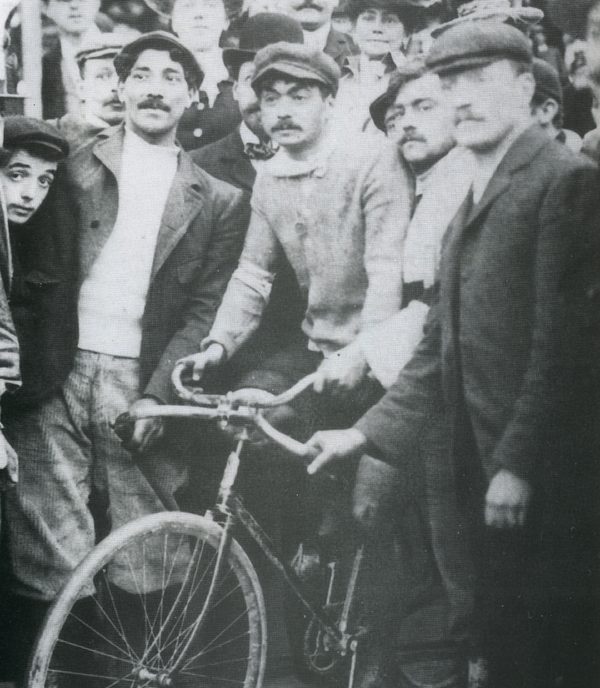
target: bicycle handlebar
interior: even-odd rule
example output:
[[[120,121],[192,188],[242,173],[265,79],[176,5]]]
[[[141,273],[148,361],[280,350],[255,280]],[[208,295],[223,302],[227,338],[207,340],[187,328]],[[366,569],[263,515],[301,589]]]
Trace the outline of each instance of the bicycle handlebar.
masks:
[[[285,392],[267,401],[250,405],[239,402],[235,399],[234,392],[223,395],[206,395],[199,391],[181,385],[181,390],[177,389],[178,395],[186,401],[191,401],[196,405],[159,405],[130,413],[121,414],[114,423],[115,430],[119,436],[125,435],[125,428],[135,421],[146,418],[192,418],[208,420],[220,420],[231,424],[254,425],[260,429],[263,434],[289,452],[303,459],[311,459],[316,456],[316,452],[300,442],[277,430],[265,419],[261,412],[262,408],[271,408],[288,403],[313,384],[316,373],[307,376]]]

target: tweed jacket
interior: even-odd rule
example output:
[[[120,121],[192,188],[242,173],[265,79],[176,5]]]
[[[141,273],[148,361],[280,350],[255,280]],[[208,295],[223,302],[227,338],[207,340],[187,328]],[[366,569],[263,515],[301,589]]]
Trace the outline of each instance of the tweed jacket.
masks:
[[[193,164],[188,155],[182,151],[179,155],[177,171],[168,196],[158,235],[146,304],[142,322],[142,337],[140,357],[140,392],[168,402],[173,396],[170,380],[172,369],[178,359],[199,350],[199,343],[209,330],[226,285],[237,262],[248,220],[247,210],[241,192],[209,175]],[[114,227],[118,208],[118,182],[125,130],[122,125],[102,132],[92,141],[75,152],[69,162],[70,174],[81,212],[79,249],[80,283],[85,279]]]
[[[469,196],[448,228],[442,251],[439,295],[428,316],[423,340],[391,389],[356,425],[387,460],[400,465],[409,460],[434,410],[445,410],[452,428],[453,458],[459,460],[468,433],[488,482],[502,468],[536,484],[542,475],[554,475],[567,456],[558,448],[570,445],[564,438],[579,435],[586,411],[582,384],[590,375],[593,354],[591,297],[598,292],[598,253],[591,249],[597,242],[597,172],[591,163],[554,141],[550,141],[536,125],[522,134],[503,158],[479,202],[473,207]]]

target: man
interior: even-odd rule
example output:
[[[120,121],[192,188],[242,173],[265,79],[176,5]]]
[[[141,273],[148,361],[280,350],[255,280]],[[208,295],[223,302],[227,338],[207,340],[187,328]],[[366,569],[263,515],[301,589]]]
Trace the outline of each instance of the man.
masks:
[[[341,68],[346,57],[358,53],[358,49],[349,35],[340,32],[333,28],[331,22],[332,13],[337,3],[336,0],[281,0],[278,5],[278,9],[300,23],[304,32],[304,43],[310,47],[323,51],[334,59]]]
[[[596,171],[561,145],[548,139],[531,117],[530,104],[535,86],[531,71],[531,48],[522,34],[511,27],[481,22],[449,28],[434,45],[427,62],[441,77],[456,110],[456,141],[472,151],[476,163],[473,188],[448,230],[441,259],[439,296],[428,317],[423,340],[387,395],[349,431],[317,434],[310,442],[320,454],[309,469],[310,474],[335,459],[370,451],[402,467],[416,450],[432,413],[444,413],[451,427],[452,469],[478,557],[478,628],[494,686],[554,685],[560,676],[566,685],[592,685],[597,682],[591,664],[596,654],[589,571],[595,572],[593,549],[595,476],[592,443],[595,392],[592,374],[594,316],[589,304],[597,274],[595,246],[597,194]]]
[[[100,39],[96,38],[86,42],[76,56],[80,74],[79,90],[82,107],[82,114],[68,113],[52,122],[69,141],[73,150],[92,139],[96,134],[109,126],[120,124],[124,117],[124,107],[118,95],[118,77],[113,64],[114,59],[124,45],[123,38],[116,34],[103,34]]]
[[[275,150],[261,123],[259,102],[251,84],[254,73],[254,58],[257,52],[265,46],[281,41],[292,43],[303,43],[303,32],[298,22],[282,14],[259,13],[247,19],[241,31],[239,48],[224,48],[223,59],[233,81],[232,95],[238,106],[243,121],[235,131],[219,141],[192,152],[191,157],[196,163],[211,175],[244,190],[248,205],[257,172],[263,166],[264,162],[275,154]],[[283,259],[278,269],[269,304],[263,317],[259,330],[228,366],[230,384],[235,385],[236,377],[252,368],[277,350],[289,343],[289,334],[297,330],[301,322],[305,306],[299,292],[296,278],[287,260]]]
[[[535,58],[533,62],[533,74],[535,82],[535,90],[532,102],[532,109],[534,117],[540,126],[552,137],[563,143],[575,152],[580,152],[582,145],[582,139],[575,132],[562,128],[563,122],[563,92],[558,73],[552,65],[544,60]]]
[[[200,171],[175,144],[176,124],[201,83],[202,74],[193,56],[171,33],[147,33],[125,47],[115,60],[120,94],[125,106],[125,125],[101,133],[69,160],[70,181],[75,190],[79,213],[79,288],[77,300],[78,344],[69,375],[63,385],[38,409],[17,416],[13,430],[24,467],[18,487],[8,506],[13,587],[22,610],[47,607],[78,563],[95,544],[94,520],[87,499],[96,493],[108,509],[113,529],[140,515],[162,510],[162,505],[110,427],[116,417],[127,410],[171,401],[170,374],[175,361],[208,332],[226,283],[236,263],[247,218],[240,206],[240,192]],[[144,463],[151,472],[156,459],[166,490],[175,490],[184,482],[184,468],[157,446]],[[134,452],[147,452],[164,430],[161,423],[137,421],[129,447]]]
[[[42,63],[42,102],[44,119],[55,119],[69,112],[77,114],[81,113],[80,95],[78,90],[79,74],[76,57],[84,41],[99,36],[100,32],[94,21],[100,6],[100,0],[45,0],[45,14],[56,24],[58,31],[58,39],[44,55]]]
[[[192,150],[214,142],[231,133],[240,123],[239,111],[231,93],[232,86],[222,58],[221,37],[228,25],[226,6],[224,0],[174,0],[172,14],[172,28],[182,42],[194,55],[204,74],[202,88],[195,101],[186,111],[182,117],[178,128],[177,137],[184,150]]]

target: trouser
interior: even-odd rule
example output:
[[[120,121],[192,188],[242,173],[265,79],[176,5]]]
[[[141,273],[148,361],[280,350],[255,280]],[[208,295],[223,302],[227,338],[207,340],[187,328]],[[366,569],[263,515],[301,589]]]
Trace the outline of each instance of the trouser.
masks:
[[[129,452],[124,451],[110,424],[139,397],[139,365],[137,360],[79,350],[76,356],[73,369],[60,390],[39,408],[10,413],[5,419],[6,433],[20,457],[20,476],[18,486],[6,496],[6,509],[9,553],[13,590],[18,594],[42,600],[53,600],[76,566],[95,544],[97,539],[94,517],[89,505],[92,492],[100,496],[99,503],[105,505],[109,527],[114,529],[141,516],[165,510]],[[185,469],[180,461],[158,454],[145,458],[145,466],[169,491],[174,492],[185,481]],[[131,587],[129,565],[116,558],[109,574],[112,581],[126,590]],[[160,588],[160,573],[146,579],[147,591]]]

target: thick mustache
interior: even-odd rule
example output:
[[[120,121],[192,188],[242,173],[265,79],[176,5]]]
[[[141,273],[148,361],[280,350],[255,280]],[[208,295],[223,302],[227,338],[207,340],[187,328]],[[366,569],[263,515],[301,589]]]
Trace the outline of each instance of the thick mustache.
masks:
[[[279,124],[276,124],[272,129],[272,131],[287,130],[300,130],[300,127],[292,123],[283,123]]]
[[[147,99],[142,102],[138,105],[138,109],[157,109],[162,110],[166,112],[170,112],[170,108],[159,99]]]
[[[296,8],[297,11],[304,9],[314,9],[318,11],[322,11],[322,7],[314,3],[309,0],[308,2],[305,2],[298,6]]]

